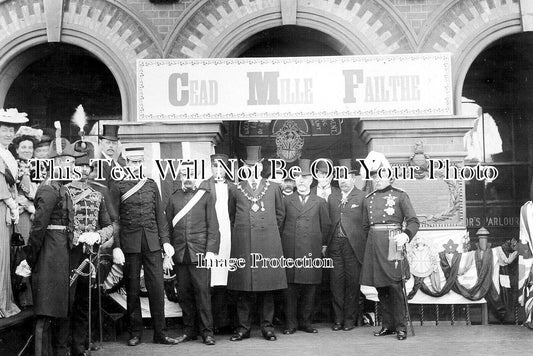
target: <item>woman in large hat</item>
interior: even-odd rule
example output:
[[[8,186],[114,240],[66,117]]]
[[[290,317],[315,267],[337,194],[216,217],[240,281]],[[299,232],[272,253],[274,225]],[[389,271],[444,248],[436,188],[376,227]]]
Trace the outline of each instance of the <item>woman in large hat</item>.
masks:
[[[15,135],[16,127],[28,121],[26,113],[21,113],[16,109],[0,109],[0,318],[4,317],[8,317],[18,313],[21,310],[15,305],[12,292],[10,272],[10,238],[12,234],[12,229],[13,223],[17,224],[19,215],[18,211],[17,196],[15,183],[18,172],[17,162],[8,149]]]

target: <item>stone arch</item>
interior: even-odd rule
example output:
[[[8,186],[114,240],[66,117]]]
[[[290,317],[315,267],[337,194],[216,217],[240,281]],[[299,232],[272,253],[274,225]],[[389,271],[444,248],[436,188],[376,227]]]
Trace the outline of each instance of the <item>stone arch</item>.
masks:
[[[434,26],[425,28],[420,46],[420,52],[452,52],[452,58],[454,98],[456,115],[461,113],[461,105],[462,89],[466,75],[471,65],[477,56],[492,43],[503,37],[517,33],[522,32],[521,14],[518,0],[455,0],[450,3],[443,5],[437,13],[432,18],[428,19],[428,23],[434,23]]]
[[[244,40],[261,31],[284,24],[279,1],[268,0],[251,2],[246,0],[201,0],[186,10],[164,44],[164,57],[182,58],[187,57],[195,58],[202,57],[226,57]],[[309,27],[325,33],[332,38],[330,45],[342,54],[406,53],[414,51],[414,35],[405,33],[407,28],[399,15],[383,5],[382,1],[360,0],[349,1],[323,0],[298,1],[296,12],[296,25]]]
[[[136,95],[135,72],[137,58],[161,58],[161,49],[156,37],[144,23],[129,10],[119,3],[102,0],[91,1],[77,0],[64,0],[61,36],[61,42],[81,47],[92,53],[107,66],[115,78],[121,94],[123,121],[135,121],[136,115],[135,99]],[[43,0],[20,0],[0,3],[0,69],[0,104],[3,104],[7,90],[18,74],[28,65],[44,55],[31,50],[34,46],[47,42],[46,21]]]

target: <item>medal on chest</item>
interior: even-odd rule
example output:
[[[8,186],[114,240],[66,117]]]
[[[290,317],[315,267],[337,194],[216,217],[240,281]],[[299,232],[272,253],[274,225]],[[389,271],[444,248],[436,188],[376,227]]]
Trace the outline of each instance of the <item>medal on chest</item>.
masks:
[[[384,210],[389,216],[394,214],[395,210],[394,208],[395,204],[395,199],[396,201],[397,197],[392,195],[389,192],[389,195],[382,198],[386,200],[386,205],[385,203],[386,208]]]
[[[260,209],[263,213],[265,210],[264,204],[261,200],[264,196],[271,182],[267,181],[260,194],[255,197],[250,195],[239,183],[238,188],[242,193],[252,204],[250,209],[254,212],[258,212]]]

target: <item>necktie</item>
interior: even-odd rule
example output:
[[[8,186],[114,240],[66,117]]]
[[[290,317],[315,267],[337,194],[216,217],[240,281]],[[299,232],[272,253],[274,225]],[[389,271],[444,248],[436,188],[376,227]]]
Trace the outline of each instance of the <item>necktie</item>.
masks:
[[[308,196],[309,195],[300,195],[300,200],[303,207],[306,203]]]
[[[257,183],[253,182],[252,184],[252,188],[254,192],[257,188]]]

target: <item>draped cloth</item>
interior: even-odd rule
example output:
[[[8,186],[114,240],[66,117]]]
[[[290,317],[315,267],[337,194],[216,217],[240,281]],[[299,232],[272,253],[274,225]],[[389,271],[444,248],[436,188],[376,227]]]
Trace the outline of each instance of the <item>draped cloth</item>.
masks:
[[[219,225],[220,237],[220,245],[217,259],[224,261],[229,261],[231,248],[231,229],[228,208],[228,184],[224,183],[215,183],[216,197],[215,209]],[[229,267],[227,263],[222,266],[216,266],[211,269],[211,286],[226,286],[228,277]]]
[[[526,281],[531,280],[530,278],[533,262],[532,248],[533,246],[533,202],[528,201],[521,207],[520,214],[520,220],[519,237],[518,248],[517,248],[519,256],[518,285],[519,291],[526,287]],[[519,299],[520,304],[524,305],[525,301],[520,293],[521,297]]]

